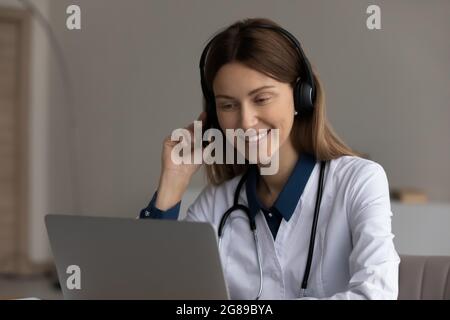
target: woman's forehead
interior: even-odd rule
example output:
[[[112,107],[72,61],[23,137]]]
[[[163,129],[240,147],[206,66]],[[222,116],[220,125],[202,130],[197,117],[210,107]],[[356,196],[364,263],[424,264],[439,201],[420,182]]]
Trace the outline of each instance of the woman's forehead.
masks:
[[[219,69],[213,81],[213,88],[215,95],[245,95],[255,89],[264,86],[278,87],[281,83],[270,77],[239,62],[227,63]]]

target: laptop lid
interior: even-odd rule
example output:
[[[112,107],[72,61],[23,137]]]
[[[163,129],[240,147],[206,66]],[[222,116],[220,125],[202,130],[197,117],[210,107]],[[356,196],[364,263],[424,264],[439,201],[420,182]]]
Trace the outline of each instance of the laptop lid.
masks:
[[[46,215],[45,220],[52,251],[56,264],[58,276],[65,299],[228,299],[229,297],[222,269],[214,228],[208,223],[166,220],[117,218],[57,215]]]

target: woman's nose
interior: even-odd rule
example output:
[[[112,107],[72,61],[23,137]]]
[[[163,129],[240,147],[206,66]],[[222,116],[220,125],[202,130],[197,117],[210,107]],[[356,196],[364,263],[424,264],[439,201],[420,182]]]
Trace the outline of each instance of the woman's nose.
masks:
[[[242,105],[241,110],[240,117],[241,115],[241,121],[240,126],[244,131],[250,128],[254,128],[255,126],[258,122],[257,112],[253,108],[248,106],[249,105]]]

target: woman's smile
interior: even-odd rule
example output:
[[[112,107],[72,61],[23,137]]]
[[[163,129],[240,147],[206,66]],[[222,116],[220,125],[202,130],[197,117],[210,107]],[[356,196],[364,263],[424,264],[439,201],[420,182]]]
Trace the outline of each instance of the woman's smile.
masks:
[[[239,138],[243,139],[246,143],[253,144],[259,143],[269,135],[271,129],[260,129],[259,131],[252,135],[240,135]]]

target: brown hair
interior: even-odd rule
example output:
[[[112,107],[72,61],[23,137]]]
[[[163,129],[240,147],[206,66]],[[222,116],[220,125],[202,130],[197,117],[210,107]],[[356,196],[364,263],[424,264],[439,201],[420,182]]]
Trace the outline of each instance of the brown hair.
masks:
[[[292,87],[299,75],[303,69],[296,50],[292,43],[281,34],[271,29],[251,28],[252,25],[264,24],[279,27],[275,22],[265,18],[257,18],[253,19],[246,19],[234,23],[218,34],[210,47],[204,70],[207,88],[212,92],[212,83],[219,69],[224,65],[231,62],[237,61],[280,82],[290,83]],[[295,117],[291,135],[292,143],[299,153],[306,152],[314,155],[317,160],[331,160],[344,155],[361,156],[348,147],[337,135],[332,128],[326,117],[325,96],[324,89],[317,72],[312,65],[314,79],[316,87],[316,97],[314,105],[314,110],[311,115],[299,115]],[[210,184],[218,185],[246,171],[249,164],[213,164],[205,166],[207,179]],[[205,107],[206,101],[202,100]]]

